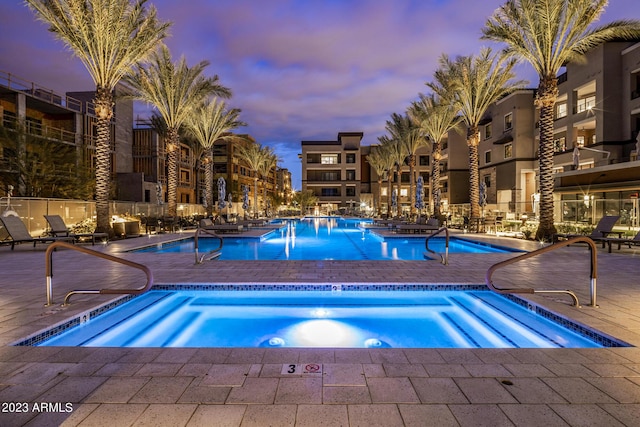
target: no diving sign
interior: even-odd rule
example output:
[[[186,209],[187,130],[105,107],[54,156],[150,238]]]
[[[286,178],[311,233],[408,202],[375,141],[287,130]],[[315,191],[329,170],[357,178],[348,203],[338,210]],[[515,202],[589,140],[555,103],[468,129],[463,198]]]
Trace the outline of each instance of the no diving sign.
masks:
[[[299,375],[318,374],[322,374],[322,364],[309,363],[305,364],[283,364],[281,374],[284,375]]]

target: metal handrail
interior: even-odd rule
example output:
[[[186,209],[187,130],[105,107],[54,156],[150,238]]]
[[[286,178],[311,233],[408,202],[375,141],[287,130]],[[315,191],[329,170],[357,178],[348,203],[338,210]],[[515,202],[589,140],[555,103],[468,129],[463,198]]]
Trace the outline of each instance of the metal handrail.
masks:
[[[513,263],[545,253],[573,244],[582,242],[588,244],[591,256],[590,287],[591,307],[597,307],[596,298],[597,289],[596,285],[597,279],[597,248],[593,240],[586,236],[579,236],[554,244],[498,263],[491,266],[486,273],[486,283],[489,288],[494,291],[501,294],[509,294],[507,293],[520,294],[549,293],[563,293],[571,296],[576,307],[580,307],[577,295],[573,292],[569,290],[537,290],[530,288],[513,288],[509,289],[503,288],[497,288],[492,281],[491,276],[497,269]]]
[[[195,264],[201,264],[205,259],[210,260],[217,259],[221,254],[221,250],[223,246],[223,240],[221,236],[220,236],[212,230],[208,230],[204,228],[198,227],[194,235],[195,262]],[[199,249],[199,236],[201,232],[208,234],[219,239],[220,243],[219,247],[210,251],[206,254],[199,256],[198,247]]]
[[[71,296],[75,294],[126,294],[139,295],[149,290],[153,284],[153,275],[149,268],[143,265],[107,254],[79,246],[64,242],[59,241],[50,244],[45,252],[46,262],[46,290],[47,302],[45,306],[50,306],[54,304],[52,293],[53,264],[52,255],[55,250],[60,247],[78,251],[87,254],[142,270],[145,274],[147,279],[145,286],[134,289],[111,289],[89,290],[74,290],[67,293],[64,299],[63,306],[67,306]]]
[[[425,247],[428,252],[439,255],[441,259],[441,263],[444,265],[448,265],[449,240],[449,231],[447,227],[442,227],[430,235],[426,237],[425,242]],[[434,251],[429,248],[428,243],[430,239],[444,231],[445,233],[445,254],[443,255]]]

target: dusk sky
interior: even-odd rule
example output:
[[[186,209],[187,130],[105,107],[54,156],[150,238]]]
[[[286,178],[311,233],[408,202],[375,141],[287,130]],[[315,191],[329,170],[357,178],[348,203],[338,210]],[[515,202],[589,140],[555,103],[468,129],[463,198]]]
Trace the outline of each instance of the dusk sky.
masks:
[[[149,1],[155,5],[162,20],[172,21],[171,35],[166,41],[176,61],[183,54],[190,66],[207,59],[211,64],[207,69],[207,75],[219,75],[221,83],[234,91],[229,105],[242,109],[241,119],[249,124],[239,132],[251,134],[259,143],[273,147],[281,160],[279,165],[292,171],[294,188],[301,189],[300,144],[301,140],[335,140],[339,132],[364,132],[363,145],[375,144],[384,132],[385,122],[393,112],[402,113],[418,93],[428,91],[424,83],[431,80],[441,54],[445,53],[451,56],[477,54],[481,46],[501,47],[479,39],[486,20],[505,0],[154,0]],[[84,66],[63,47],[20,0],[0,0],[0,70],[59,92],[93,90],[94,86]],[[600,23],[629,18],[640,19],[638,0],[612,0]],[[518,67],[519,78],[528,79],[531,87],[537,86],[538,80],[527,64]]]

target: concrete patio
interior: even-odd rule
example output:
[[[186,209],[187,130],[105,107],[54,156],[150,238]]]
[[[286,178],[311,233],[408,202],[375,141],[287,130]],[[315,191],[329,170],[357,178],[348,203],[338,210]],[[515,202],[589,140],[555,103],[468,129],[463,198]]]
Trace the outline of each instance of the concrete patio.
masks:
[[[45,307],[45,245],[20,245],[13,251],[0,245],[0,426],[268,426],[436,426],[583,425],[640,426],[640,351],[636,347],[592,349],[374,349],[105,348],[15,347],[10,344],[114,298],[106,295],[75,295],[69,307]],[[452,255],[448,267],[434,261],[217,261],[195,266],[193,254],[120,253],[125,249],[175,238],[175,235],[154,235],[114,242],[106,246],[89,247],[149,266],[157,284],[190,283],[445,283],[482,284],[488,267],[515,254]],[[640,289],[637,284],[640,267],[640,250],[623,248],[610,254],[598,247],[598,308],[589,307],[589,255],[585,246],[571,246],[518,263],[497,272],[493,278],[498,286],[571,289],[579,295],[583,308],[571,307],[569,297],[534,294],[527,299],[635,346],[640,345]],[[145,277],[136,270],[62,248],[53,254],[53,291],[58,303],[68,290],[142,286]],[[540,247],[538,243],[481,234],[463,236],[528,250]],[[293,364],[321,364],[322,373],[287,374],[282,366]]]

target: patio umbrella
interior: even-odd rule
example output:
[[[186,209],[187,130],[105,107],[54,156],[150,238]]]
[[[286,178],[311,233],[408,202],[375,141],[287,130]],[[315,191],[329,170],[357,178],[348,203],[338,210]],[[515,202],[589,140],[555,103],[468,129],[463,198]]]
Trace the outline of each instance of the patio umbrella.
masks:
[[[397,207],[397,193],[395,188],[392,192],[391,197],[391,203],[392,209],[398,208]]]
[[[573,165],[576,170],[579,166],[580,153],[579,148],[578,146],[575,146],[573,152]]]
[[[419,176],[417,180],[416,189],[416,198],[415,207],[421,211],[424,207],[424,200],[423,193],[424,181],[422,176]]]
[[[249,187],[248,185],[244,185],[243,188],[243,199],[242,197],[243,202],[242,206],[243,210],[247,210],[249,206]]]
[[[225,199],[226,191],[226,183],[224,178],[220,177],[217,182],[218,188],[218,205],[220,209],[223,209],[226,205]]]

